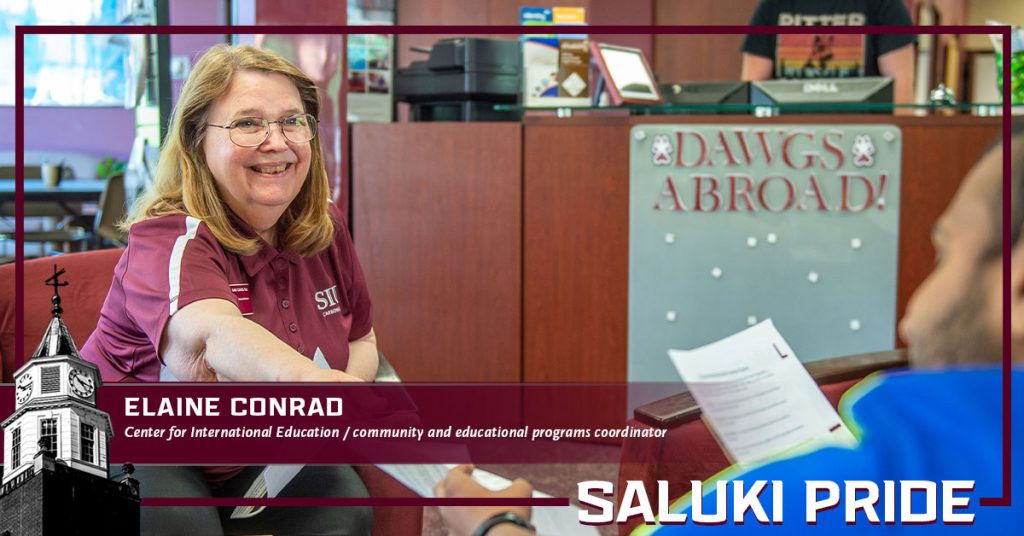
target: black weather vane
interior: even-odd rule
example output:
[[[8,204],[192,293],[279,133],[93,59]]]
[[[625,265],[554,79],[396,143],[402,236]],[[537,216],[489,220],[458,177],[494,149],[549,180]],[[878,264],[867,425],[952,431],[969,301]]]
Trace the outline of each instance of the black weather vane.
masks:
[[[54,287],[54,294],[52,298],[53,307],[51,311],[55,316],[59,316],[63,311],[60,305],[61,300],[59,294],[59,287],[68,286],[68,281],[60,282],[58,277],[65,273],[65,269],[61,269],[58,271],[56,263],[54,265],[54,274],[45,281],[46,285]]]

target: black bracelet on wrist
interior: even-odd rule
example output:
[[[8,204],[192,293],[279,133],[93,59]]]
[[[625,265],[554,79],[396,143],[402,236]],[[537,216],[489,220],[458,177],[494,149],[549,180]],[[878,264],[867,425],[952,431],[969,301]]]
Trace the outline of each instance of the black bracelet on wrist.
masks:
[[[510,511],[506,511],[494,515],[486,520],[473,532],[473,536],[484,536],[494,527],[501,524],[510,523],[533,532],[537,529],[528,521],[519,515]]]

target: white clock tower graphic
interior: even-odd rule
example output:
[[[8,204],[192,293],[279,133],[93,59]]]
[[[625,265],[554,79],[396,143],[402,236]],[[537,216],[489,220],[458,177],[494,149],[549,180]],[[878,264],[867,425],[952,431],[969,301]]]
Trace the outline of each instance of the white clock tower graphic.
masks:
[[[108,475],[108,446],[112,433],[110,416],[96,407],[96,392],[102,383],[96,366],[82,359],[61,317],[63,311],[60,304],[59,287],[69,284],[58,280],[65,270],[58,271],[54,266],[54,274],[46,283],[54,287],[52,318],[39,345],[30,359],[14,373],[16,409],[2,424],[4,432],[3,474],[2,483],[7,484],[33,468],[39,454],[45,451],[58,463],[106,479]]]

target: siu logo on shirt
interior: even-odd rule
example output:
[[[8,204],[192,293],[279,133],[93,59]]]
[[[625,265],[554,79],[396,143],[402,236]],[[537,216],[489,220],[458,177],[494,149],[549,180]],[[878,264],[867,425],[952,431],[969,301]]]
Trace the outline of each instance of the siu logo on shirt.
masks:
[[[339,304],[339,298],[337,284],[330,287],[319,291],[314,294],[318,309],[324,317],[330,316],[341,311]]]

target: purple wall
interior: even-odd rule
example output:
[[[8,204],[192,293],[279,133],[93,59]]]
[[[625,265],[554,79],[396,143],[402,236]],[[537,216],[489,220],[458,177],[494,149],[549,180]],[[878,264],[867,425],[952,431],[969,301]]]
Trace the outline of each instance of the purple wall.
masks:
[[[134,111],[129,109],[100,107],[65,108],[57,107],[25,107],[25,150],[70,151],[98,156],[112,155],[123,160],[128,156],[135,136],[135,124]],[[3,111],[9,114],[12,127],[14,123],[14,109],[6,106]],[[10,145],[2,149],[13,149],[13,138]]]
[[[97,156],[113,155],[123,159],[128,156],[135,134],[134,111],[120,108],[98,107],[63,108],[58,107],[25,107],[25,150],[58,151],[70,151]],[[0,151],[14,151],[15,108],[3,105],[0,109],[0,127],[6,132],[0,141]]]
[[[25,150],[70,151],[98,156],[113,155],[121,159],[128,158],[135,136],[135,123],[134,110],[112,107],[25,107]],[[170,2],[169,13],[171,24],[184,25],[217,25],[226,23],[224,13],[224,0],[177,0]],[[171,36],[171,55],[186,55],[193,58],[210,46],[223,41],[223,35],[197,36]],[[0,151],[14,150],[14,107],[0,105],[0,130],[4,131],[0,139]],[[172,82],[173,95],[177,96],[181,82]]]

